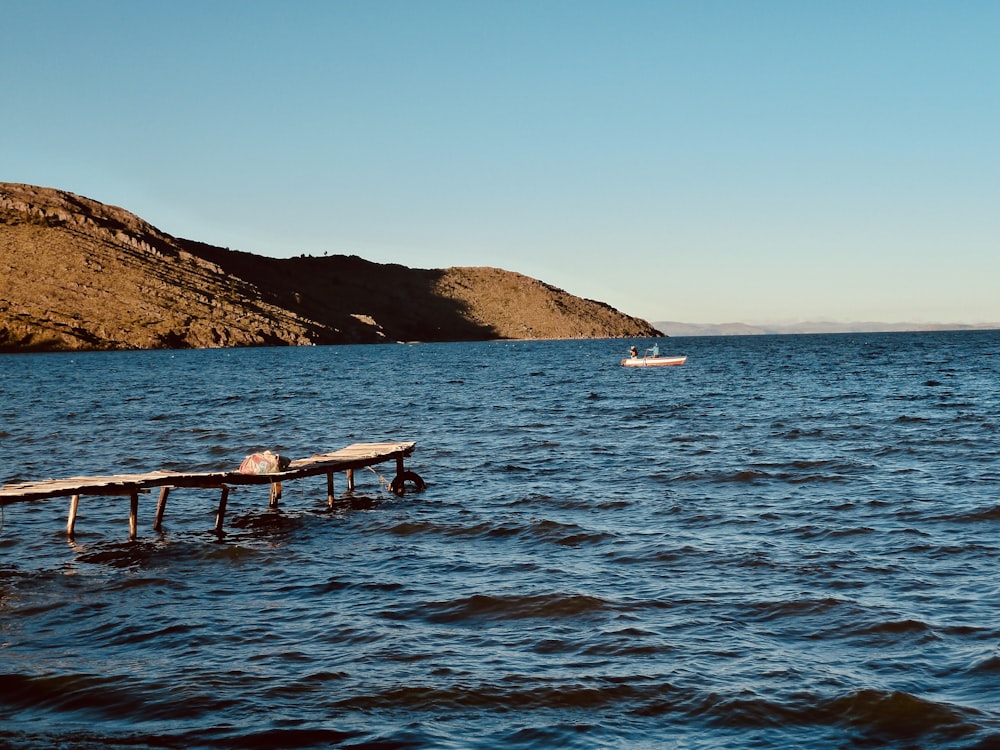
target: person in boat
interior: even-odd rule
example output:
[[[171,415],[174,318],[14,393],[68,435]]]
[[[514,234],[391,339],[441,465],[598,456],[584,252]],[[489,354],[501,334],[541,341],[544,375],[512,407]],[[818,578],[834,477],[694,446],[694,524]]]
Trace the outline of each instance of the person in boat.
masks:
[[[651,353],[654,358],[659,356],[659,350],[658,343],[654,343],[653,347],[652,348]]]
[[[629,353],[631,358],[637,358],[638,356],[638,351],[636,346],[634,345],[633,344],[630,348]]]

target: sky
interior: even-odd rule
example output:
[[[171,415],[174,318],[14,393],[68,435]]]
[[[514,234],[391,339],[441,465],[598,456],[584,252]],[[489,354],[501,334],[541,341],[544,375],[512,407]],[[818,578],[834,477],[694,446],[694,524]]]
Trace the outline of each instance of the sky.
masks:
[[[1000,3],[993,0],[696,0],[289,0],[36,0],[5,3],[0,26],[0,179],[68,190],[134,212],[169,234],[268,256],[344,254],[413,267],[495,266],[527,275],[650,321],[784,323],[804,321],[958,323],[1000,323]]]

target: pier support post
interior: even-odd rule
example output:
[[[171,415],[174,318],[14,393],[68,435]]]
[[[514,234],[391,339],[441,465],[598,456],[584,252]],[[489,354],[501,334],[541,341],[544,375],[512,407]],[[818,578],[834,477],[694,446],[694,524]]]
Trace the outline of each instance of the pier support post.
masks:
[[[329,470],[326,474],[327,480],[327,489],[328,497],[327,495],[328,508],[333,509],[334,505],[334,485],[333,472]]]
[[[282,486],[281,482],[272,482],[270,489],[269,508],[277,508],[282,494]]]
[[[170,487],[164,485],[161,489],[154,521],[153,530],[159,532],[162,530],[162,522],[166,504],[169,493]]]
[[[215,531],[218,536],[221,537],[225,535],[223,528],[229,492],[229,487],[226,486],[222,486],[221,495],[217,513]]]
[[[345,472],[346,476],[347,486],[348,491],[353,491],[355,487],[355,478],[353,469],[347,469]]]
[[[137,538],[138,516],[138,496],[139,492],[137,487],[133,487],[130,492],[129,536],[129,540],[133,541]]]
[[[74,536],[75,524],[77,515],[80,496],[79,494],[72,495],[68,515],[66,532],[68,536]]]

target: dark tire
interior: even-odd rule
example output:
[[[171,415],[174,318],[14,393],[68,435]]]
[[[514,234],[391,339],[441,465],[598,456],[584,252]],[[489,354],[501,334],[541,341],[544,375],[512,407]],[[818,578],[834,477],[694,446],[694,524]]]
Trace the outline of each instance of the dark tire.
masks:
[[[398,496],[403,496],[406,491],[406,483],[410,482],[414,491],[419,492],[425,490],[425,483],[419,475],[411,471],[407,471],[397,475],[392,481],[390,485],[390,490]]]

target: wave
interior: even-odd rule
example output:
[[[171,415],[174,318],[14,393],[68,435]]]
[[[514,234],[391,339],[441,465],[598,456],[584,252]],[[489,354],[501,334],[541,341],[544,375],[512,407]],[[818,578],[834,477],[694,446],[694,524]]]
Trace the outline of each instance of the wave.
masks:
[[[456,728],[471,713],[509,717],[492,725],[494,736],[466,737],[465,747],[576,747],[593,747],[595,742],[608,747],[645,746],[668,726],[674,726],[679,736],[715,738],[709,744],[687,743],[694,747],[718,746],[725,734],[737,732],[743,746],[829,746],[992,747],[1000,736],[978,709],[895,690],[860,688],[826,696],[805,690],[785,695],[767,695],[736,684],[728,689],[699,688],[692,679],[635,674],[562,680],[553,677],[511,674],[502,680],[482,681],[460,676],[452,681],[406,682],[375,690],[341,689],[325,702],[326,712],[342,721],[268,721],[260,716],[237,722],[222,721],[198,731],[144,732],[139,726],[119,733],[101,733],[99,727],[74,731],[72,721],[56,734],[0,729],[0,743],[9,738],[17,748],[44,747],[47,740],[87,750],[101,746],[234,748],[381,747],[415,748],[455,746]],[[132,701],[113,701],[113,712],[150,718],[149,708],[138,693]],[[350,716],[370,716],[374,711],[379,717],[379,730],[358,728]],[[71,686],[71,695],[80,687],[95,688],[93,682]],[[525,727],[526,709],[536,720]],[[178,711],[173,724],[184,727]],[[62,709],[72,707],[74,696]]]
[[[166,685],[160,688],[133,677],[79,673],[35,675],[17,674],[0,674],[0,703],[10,709],[32,713],[73,714],[107,720],[119,720],[131,716],[150,720],[177,719],[221,710],[231,702],[213,697],[207,693],[199,693],[188,690],[182,695]]]
[[[589,530],[576,524],[568,524],[545,519],[511,519],[500,522],[482,521],[472,525],[461,525],[445,524],[422,520],[409,521],[392,526],[388,531],[394,535],[404,537],[427,535],[439,535],[447,537],[470,538],[490,538],[523,537],[528,541],[540,541],[570,547],[591,544],[598,544],[615,538],[611,532]]]
[[[769,470],[762,468],[751,468],[734,471],[688,472],[676,476],[670,481],[689,482],[698,482],[703,481],[722,484],[734,483],[739,484],[752,484],[770,481],[786,482],[790,484],[831,483],[843,483],[849,481],[849,477],[840,473],[815,473],[801,474],[789,471]],[[769,467],[775,470],[782,467]]]
[[[911,619],[901,620],[889,620],[867,624],[860,624],[845,629],[845,635],[861,637],[868,646],[902,641],[909,645],[924,644],[942,640],[931,625],[923,621]]]
[[[602,612],[614,606],[610,603],[597,597],[580,594],[553,593],[526,595],[517,594],[506,596],[477,594],[455,600],[425,602],[415,614],[431,622],[446,624],[494,621],[544,619],[575,619]]]
[[[818,599],[811,599],[756,602],[748,605],[744,608],[743,613],[748,619],[758,622],[767,622],[782,618],[812,617],[821,615],[831,619],[833,611],[842,610],[847,610],[837,618],[849,619],[857,610],[856,606],[846,600],[830,597]]]
[[[981,729],[978,722],[983,717],[978,710],[923,698],[906,692],[864,689],[843,696],[819,702],[816,707],[817,718],[852,729],[868,739],[888,742],[919,739],[926,743],[938,740],[953,741],[974,734]]]
[[[482,709],[499,710],[522,710],[529,706],[534,710],[594,710],[610,707],[622,708],[641,699],[643,693],[649,691],[648,687],[634,687],[626,680],[607,681],[593,680],[588,684],[582,681],[570,683],[513,675],[508,681],[495,683],[460,682],[443,686],[421,685],[404,685],[377,692],[354,695],[335,702],[336,707],[342,709],[362,708],[366,710],[386,709],[441,712]]]
[[[1000,505],[994,505],[994,506],[975,511],[945,516],[944,519],[962,523],[975,523],[1000,520]]]
[[[991,676],[1000,675],[1000,654],[994,653],[977,661],[968,671],[972,674],[979,674]]]

